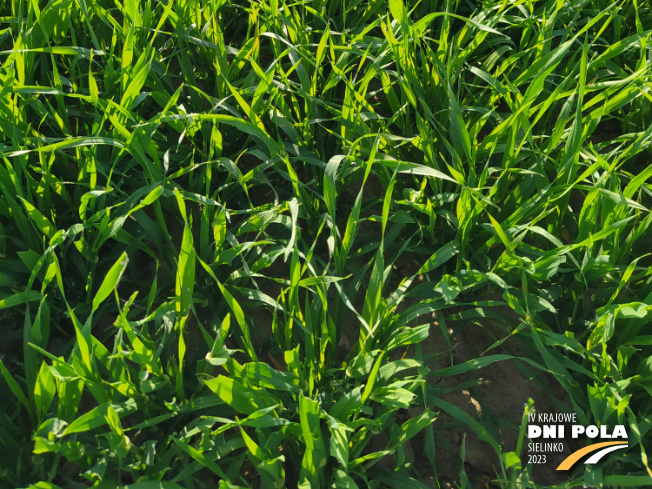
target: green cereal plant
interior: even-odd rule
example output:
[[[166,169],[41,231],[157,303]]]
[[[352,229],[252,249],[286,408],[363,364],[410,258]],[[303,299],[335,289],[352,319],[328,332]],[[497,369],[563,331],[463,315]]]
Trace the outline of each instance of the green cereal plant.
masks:
[[[646,330],[652,306],[650,55],[652,20],[649,3],[638,0],[335,1],[231,0],[20,1],[0,1],[0,397],[0,487],[188,488],[215,487],[473,487],[478,475],[469,462],[470,438],[454,450],[454,477],[445,471],[436,447],[447,445],[442,413],[452,420],[447,427],[475,434],[495,462],[486,487],[641,487],[650,484],[651,337]],[[523,453],[528,404],[522,419],[469,414],[448,397],[467,388],[483,405],[482,375],[500,361],[536,385],[544,372],[564,394],[551,400],[584,423],[627,426],[629,450],[596,466],[579,464],[557,485],[536,478]],[[455,343],[480,330],[492,339],[461,360],[452,354]],[[517,446],[508,446],[499,435],[504,430],[517,434]],[[515,341],[521,354],[507,349]]]

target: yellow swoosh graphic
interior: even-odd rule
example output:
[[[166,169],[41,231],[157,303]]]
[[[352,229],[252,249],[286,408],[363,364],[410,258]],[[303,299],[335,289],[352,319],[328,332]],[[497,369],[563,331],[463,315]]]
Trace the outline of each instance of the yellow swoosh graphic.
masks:
[[[627,445],[629,442],[616,441],[611,442],[604,442],[590,445],[574,452],[570,455],[558,466],[556,470],[567,470],[571,468],[577,461],[585,455],[604,447],[615,445]]]

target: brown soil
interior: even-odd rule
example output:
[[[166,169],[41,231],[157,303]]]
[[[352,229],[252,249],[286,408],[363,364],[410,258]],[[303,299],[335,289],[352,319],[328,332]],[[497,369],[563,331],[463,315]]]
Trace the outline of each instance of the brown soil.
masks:
[[[436,374],[432,381],[442,391],[437,397],[456,406],[475,419],[495,435],[505,453],[516,450],[517,440],[525,406],[529,398],[533,399],[536,411],[540,413],[573,412],[567,393],[553,377],[543,372],[535,372],[509,360],[494,363],[486,367],[460,375],[436,378]],[[441,409],[434,424],[436,475],[441,487],[457,487],[460,481],[460,473],[463,467],[472,488],[500,487],[496,480],[500,464],[494,449],[487,443],[480,440],[471,428]],[[493,350],[485,352],[498,338],[504,338],[509,333],[504,329],[484,320],[479,322],[461,324],[448,322],[448,340],[443,334],[438,324],[434,323],[429,337],[422,345],[424,352],[433,353],[450,352],[432,363],[430,367],[433,371],[487,355],[506,354],[518,357],[528,356],[525,350],[513,336]],[[559,453],[546,453],[547,461],[541,465],[533,465],[532,478],[538,484],[558,484],[568,479],[569,474],[556,471],[556,467],[571,453],[579,447],[564,440],[564,451]],[[523,442],[520,457],[524,467],[528,460],[527,436]],[[502,310],[506,319],[517,320],[513,311],[506,307]],[[418,466],[431,468],[425,458]]]

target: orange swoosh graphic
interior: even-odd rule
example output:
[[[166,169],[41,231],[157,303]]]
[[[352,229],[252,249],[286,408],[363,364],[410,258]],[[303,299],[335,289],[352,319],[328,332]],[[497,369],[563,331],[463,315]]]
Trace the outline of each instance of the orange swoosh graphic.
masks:
[[[576,451],[570,455],[558,466],[556,470],[567,470],[571,468],[577,461],[585,455],[592,452],[604,447],[615,445],[625,445],[629,442],[615,441],[612,442],[604,442],[590,445],[581,449]]]

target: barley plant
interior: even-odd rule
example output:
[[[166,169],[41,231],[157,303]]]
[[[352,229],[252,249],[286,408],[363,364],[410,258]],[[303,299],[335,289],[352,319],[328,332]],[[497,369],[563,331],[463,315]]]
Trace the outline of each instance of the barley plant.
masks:
[[[43,489],[72,488],[179,489],[220,488],[447,488],[640,487],[652,485],[652,334],[652,164],[652,11],[648,0],[347,0],[54,0],[0,1],[0,487]],[[579,464],[556,481],[543,480],[525,457],[524,424],[485,413],[471,414],[446,397],[465,390],[483,405],[482,375],[499,364],[550,390],[550,400],[585,424],[626,426],[629,449],[596,465]],[[493,462],[480,483],[470,471],[466,437],[459,446],[446,445],[442,432],[454,425],[477,437]],[[483,348],[459,359],[453,345],[483,335],[490,338]],[[442,457],[448,449],[456,477],[444,477]],[[505,443],[504,430],[518,434],[518,444]]]

